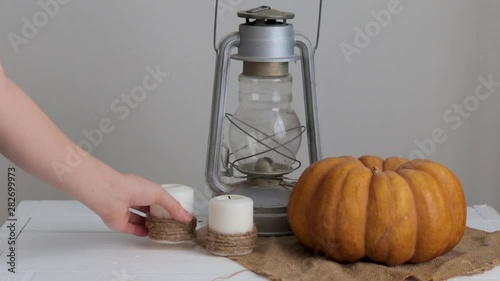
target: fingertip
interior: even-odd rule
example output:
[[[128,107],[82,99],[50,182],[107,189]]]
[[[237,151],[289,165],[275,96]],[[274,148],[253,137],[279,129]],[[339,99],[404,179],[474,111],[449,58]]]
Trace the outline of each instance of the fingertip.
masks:
[[[192,220],[193,216],[188,212],[184,210],[183,211],[181,217],[178,219],[183,222],[188,222]]]
[[[129,223],[126,228],[123,232],[129,234],[130,234],[135,236],[144,237],[148,236],[148,231],[145,226],[141,225],[137,225],[135,224]]]
[[[161,195],[156,204],[158,204],[168,211],[171,217],[176,220],[182,222],[187,222],[191,221],[193,216],[187,211],[186,211],[178,201],[165,191],[161,193]]]
[[[192,220],[192,215],[181,207],[180,205],[179,208],[174,212],[169,213],[171,214],[172,218],[180,222],[188,222]]]
[[[145,237],[149,235],[148,230],[144,227],[138,227],[135,229],[134,230],[132,234],[133,235],[140,237]]]

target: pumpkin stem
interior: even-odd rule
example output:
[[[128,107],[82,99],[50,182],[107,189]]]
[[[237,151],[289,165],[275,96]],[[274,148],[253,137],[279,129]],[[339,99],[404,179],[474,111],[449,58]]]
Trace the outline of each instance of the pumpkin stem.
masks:
[[[372,166],[371,171],[373,174],[374,175],[376,175],[382,172],[381,171],[378,167],[373,167]]]

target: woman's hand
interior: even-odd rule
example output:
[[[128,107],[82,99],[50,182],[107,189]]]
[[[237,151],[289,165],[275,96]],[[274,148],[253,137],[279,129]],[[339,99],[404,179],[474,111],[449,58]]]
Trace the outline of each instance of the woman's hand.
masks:
[[[159,185],[136,175],[115,174],[111,179],[110,184],[104,184],[94,197],[91,193],[84,195],[81,201],[88,206],[98,214],[110,229],[139,236],[147,236],[147,230],[145,227],[145,218],[129,211],[129,207],[143,212],[148,212],[150,205],[156,204],[161,206],[167,210],[175,220],[185,222],[189,222],[192,218],[191,214],[184,210],[178,202],[172,197]]]

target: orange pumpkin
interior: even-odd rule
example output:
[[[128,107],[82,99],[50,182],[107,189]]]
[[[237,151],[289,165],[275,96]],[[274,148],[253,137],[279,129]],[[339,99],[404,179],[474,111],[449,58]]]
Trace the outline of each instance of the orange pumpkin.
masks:
[[[449,251],[459,243],[465,231],[466,215],[466,204],[461,184],[455,175],[446,167],[433,161],[421,159],[414,160],[392,157],[385,160],[374,156],[363,156],[358,159],[347,156],[325,159],[312,164],[301,175],[291,194],[288,209],[288,220],[291,228],[297,239],[309,248],[320,250],[334,260],[344,262],[354,262],[366,257],[374,261],[390,265],[398,265],[406,262],[417,263],[428,261]]]

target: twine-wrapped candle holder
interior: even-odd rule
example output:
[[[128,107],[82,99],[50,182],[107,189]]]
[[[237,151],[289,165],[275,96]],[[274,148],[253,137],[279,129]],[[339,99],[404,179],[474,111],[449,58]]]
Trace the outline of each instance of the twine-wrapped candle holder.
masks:
[[[257,235],[257,229],[254,225],[253,228],[250,232],[245,233],[229,234],[224,234],[213,230],[208,227],[207,228],[205,236],[205,246],[208,252],[214,255],[223,256],[239,256],[248,254],[252,252],[256,245]]]
[[[183,243],[187,241],[192,241],[195,237],[195,232],[197,220],[194,216],[191,222],[183,223],[172,219],[170,213],[160,205],[155,204],[150,206],[150,209],[146,219],[146,227],[149,232],[149,239],[155,242],[165,244],[176,244]],[[194,189],[190,187],[180,184],[162,184],[161,187],[171,196],[188,212],[192,214],[193,212],[194,198]]]
[[[148,214],[146,221],[146,227],[149,232],[148,238],[155,242],[163,244],[178,244],[187,242],[195,240],[195,232],[197,223],[197,219],[193,215],[193,219],[189,222],[185,223],[177,221],[173,219],[163,218],[159,218],[152,215]]]
[[[224,256],[235,256],[248,254],[252,252],[256,245],[257,233],[257,229],[253,222],[253,200],[247,197],[240,195],[229,194],[227,195],[221,195],[213,198],[209,201],[208,216],[208,225],[205,236],[205,246],[208,252],[215,255]]]

